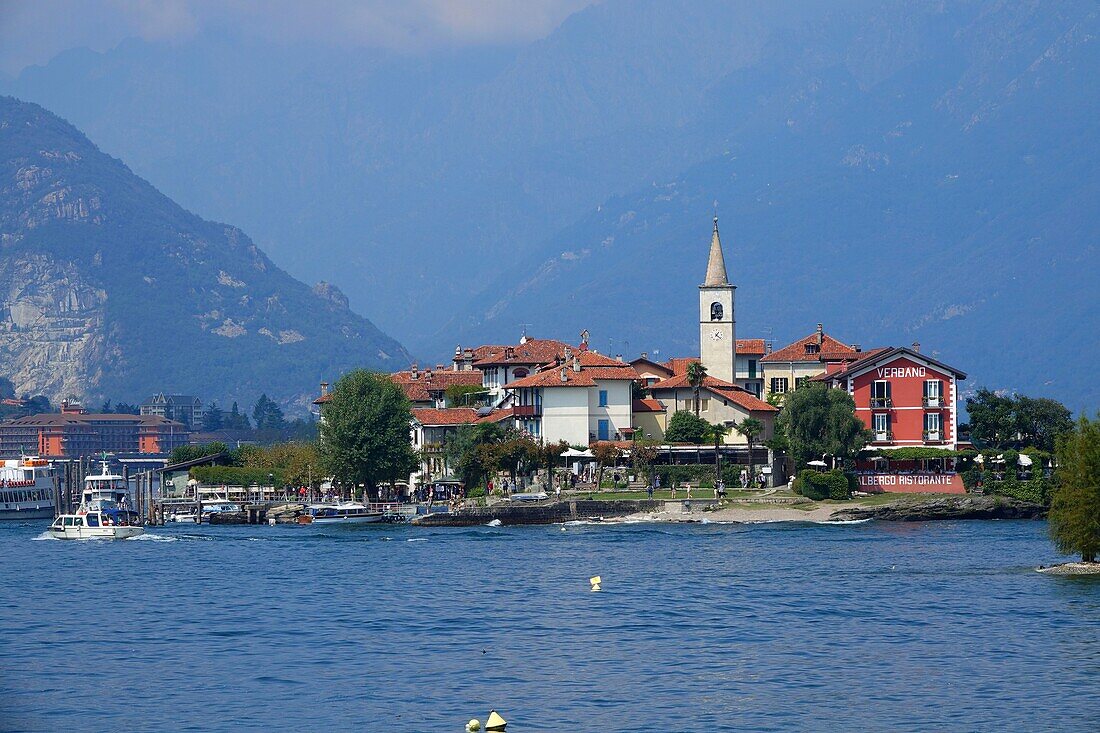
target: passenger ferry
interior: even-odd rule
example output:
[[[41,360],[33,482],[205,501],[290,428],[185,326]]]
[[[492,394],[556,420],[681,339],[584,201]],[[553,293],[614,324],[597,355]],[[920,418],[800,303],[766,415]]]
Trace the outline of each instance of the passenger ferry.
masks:
[[[57,517],[49,529],[50,535],[59,539],[127,539],[141,535],[144,531],[138,514],[130,508],[128,488],[123,476],[110,473],[107,461],[103,460],[100,474],[87,476],[79,508],[75,514],[65,514]]]
[[[354,502],[343,502],[335,504],[315,504],[308,507],[306,513],[299,517],[299,523],[303,524],[352,523],[370,523],[383,521],[384,517],[383,512],[374,510],[360,503]]]
[[[19,459],[0,461],[0,520],[53,518],[55,512],[55,489],[52,472],[47,460],[35,457],[24,457]]]

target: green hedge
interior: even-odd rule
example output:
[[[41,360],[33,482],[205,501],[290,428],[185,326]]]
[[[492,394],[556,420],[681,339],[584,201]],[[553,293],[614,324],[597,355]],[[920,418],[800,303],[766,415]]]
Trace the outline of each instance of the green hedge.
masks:
[[[1021,480],[1010,472],[1002,479],[998,480],[991,471],[985,471],[975,468],[961,473],[965,488],[970,492],[980,491],[992,495],[1002,495],[1042,505],[1049,505],[1053,485],[1051,480],[1040,475],[1036,475],[1027,480]]]
[[[857,485],[857,480],[854,475],[849,475],[839,470],[832,470],[825,472],[820,472],[810,469],[805,469],[799,475],[795,482],[794,487],[795,492],[816,501],[825,499],[844,500],[850,498],[853,490]]]
[[[231,466],[200,466],[191,468],[189,473],[192,478],[204,484],[211,485],[249,486],[255,484],[266,486],[271,485],[270,474],[274,474],[274,485],[283,485],[283,478],[280,472],[261,469]]]
[[[677,485],[690,481],[697,484],[702,488],[713,488],[714,484],[715,469],[713,465],[693,465],[658,465],[653,467],[655,474],[660,477],[662,488],[670,488],[674,480]],[[747,465],[723,462],[722,471],[722,479],[727,489],[740,488],[740,472],[743,468],[747,470]],[[759,474],[760,464],[754,466],[754,471]],[[755,477],[750,477],[751,484]]]

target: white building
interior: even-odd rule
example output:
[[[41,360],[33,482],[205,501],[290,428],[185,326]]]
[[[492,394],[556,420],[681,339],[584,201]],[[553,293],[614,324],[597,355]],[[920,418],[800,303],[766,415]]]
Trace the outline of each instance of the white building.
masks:
[[[550,442],[564,441],[572,445],[588,445],[594,441],[627,440],[633,434],[632,383],[639,376],[632,367],[618,360],[588,351],[577,351],[543,366],[539,371],[505,386],[512,395],[510,401],[516,424],[536,438]]]

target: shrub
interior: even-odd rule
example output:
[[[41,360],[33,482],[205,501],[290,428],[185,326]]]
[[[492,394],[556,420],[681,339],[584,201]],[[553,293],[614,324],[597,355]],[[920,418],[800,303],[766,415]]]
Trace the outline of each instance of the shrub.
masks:
[[[486,486],[476,486],[472,488],[467,492],[467,498],[475,498],[482,497],[486,496]]]
[[[826,472],[820,472],[805,468],[799,475],[795,482],[794,488],[795,492],[815,501],[826,499],[843,500],[850,498],[853,485],[857,483],[855,477],[846,474],[839,470],[833,470]]]
[[[283,484],[283,478],[280,471],[270,471],[265,469],[230,466],[198,466],[189,470],[191,477],[206,485],[219,485],[248,486],[254,484],[266,486],[272,484],[268,474],[273,474],[275,486]]]

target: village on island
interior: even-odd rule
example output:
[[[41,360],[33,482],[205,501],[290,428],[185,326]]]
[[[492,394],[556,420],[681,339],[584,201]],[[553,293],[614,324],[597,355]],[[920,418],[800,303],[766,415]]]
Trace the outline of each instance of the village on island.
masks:
[[[967,374],[922,352],[921,345],[864,347],[829,334],[821,323],[797,340],[776,349],[771,340],[737,334],[735,286],[729,279],[716,216],[708,249],[699,246],[702,281],[698,286],[698,352],[660,361],[645,352],[631,359],[597,351],[583,330],[574,344],[522,333],[516,343],[456,347],[450,364],[419,365],[385,376],[409,401],[407,443],[415,460],[371,487],[328,475],[320,463],[293,478],[252,470],[244,482],[216,469],[227,462],[231,446],[198,432],[204,414],[201,399],[182,395],[155,395],[134,415],[89,413],[77,403],[65,403],[60,411],[0,423],[0,450],[13,477],[23,469],[14,457],[32,454],[59,467],[54,509],[73,509],[80,484],[93,468],[87,456],[110,452],[124,481],[135,484],[137,511],[149,521],[276,522],[317,519],[412,520],[425,523],[473,523],[495,518],[521,523],[648,513],[674,518],[734,505],[756,510],[885,493],[967,494],[961,460],[972,469],[984,459],[959,433],[959,383]],[[795,430],[848,432],[835,449],[811,453],[790,445],[785,435]],[[832,426],[796,425],[801,420],[823,420],[812,405],[799,411],[794,402],[812,393],[823,409],[848,414]],[[335,394],[324,382],[314,403],[323,441]],[[1028,472],[1048,470],[1022,454],[1010,457]],[[34,494],[40,508],[50,492],[38,488]],[[828,509],[806,517],[828,518]],[[558,504],[554,512],[532,510]]]

